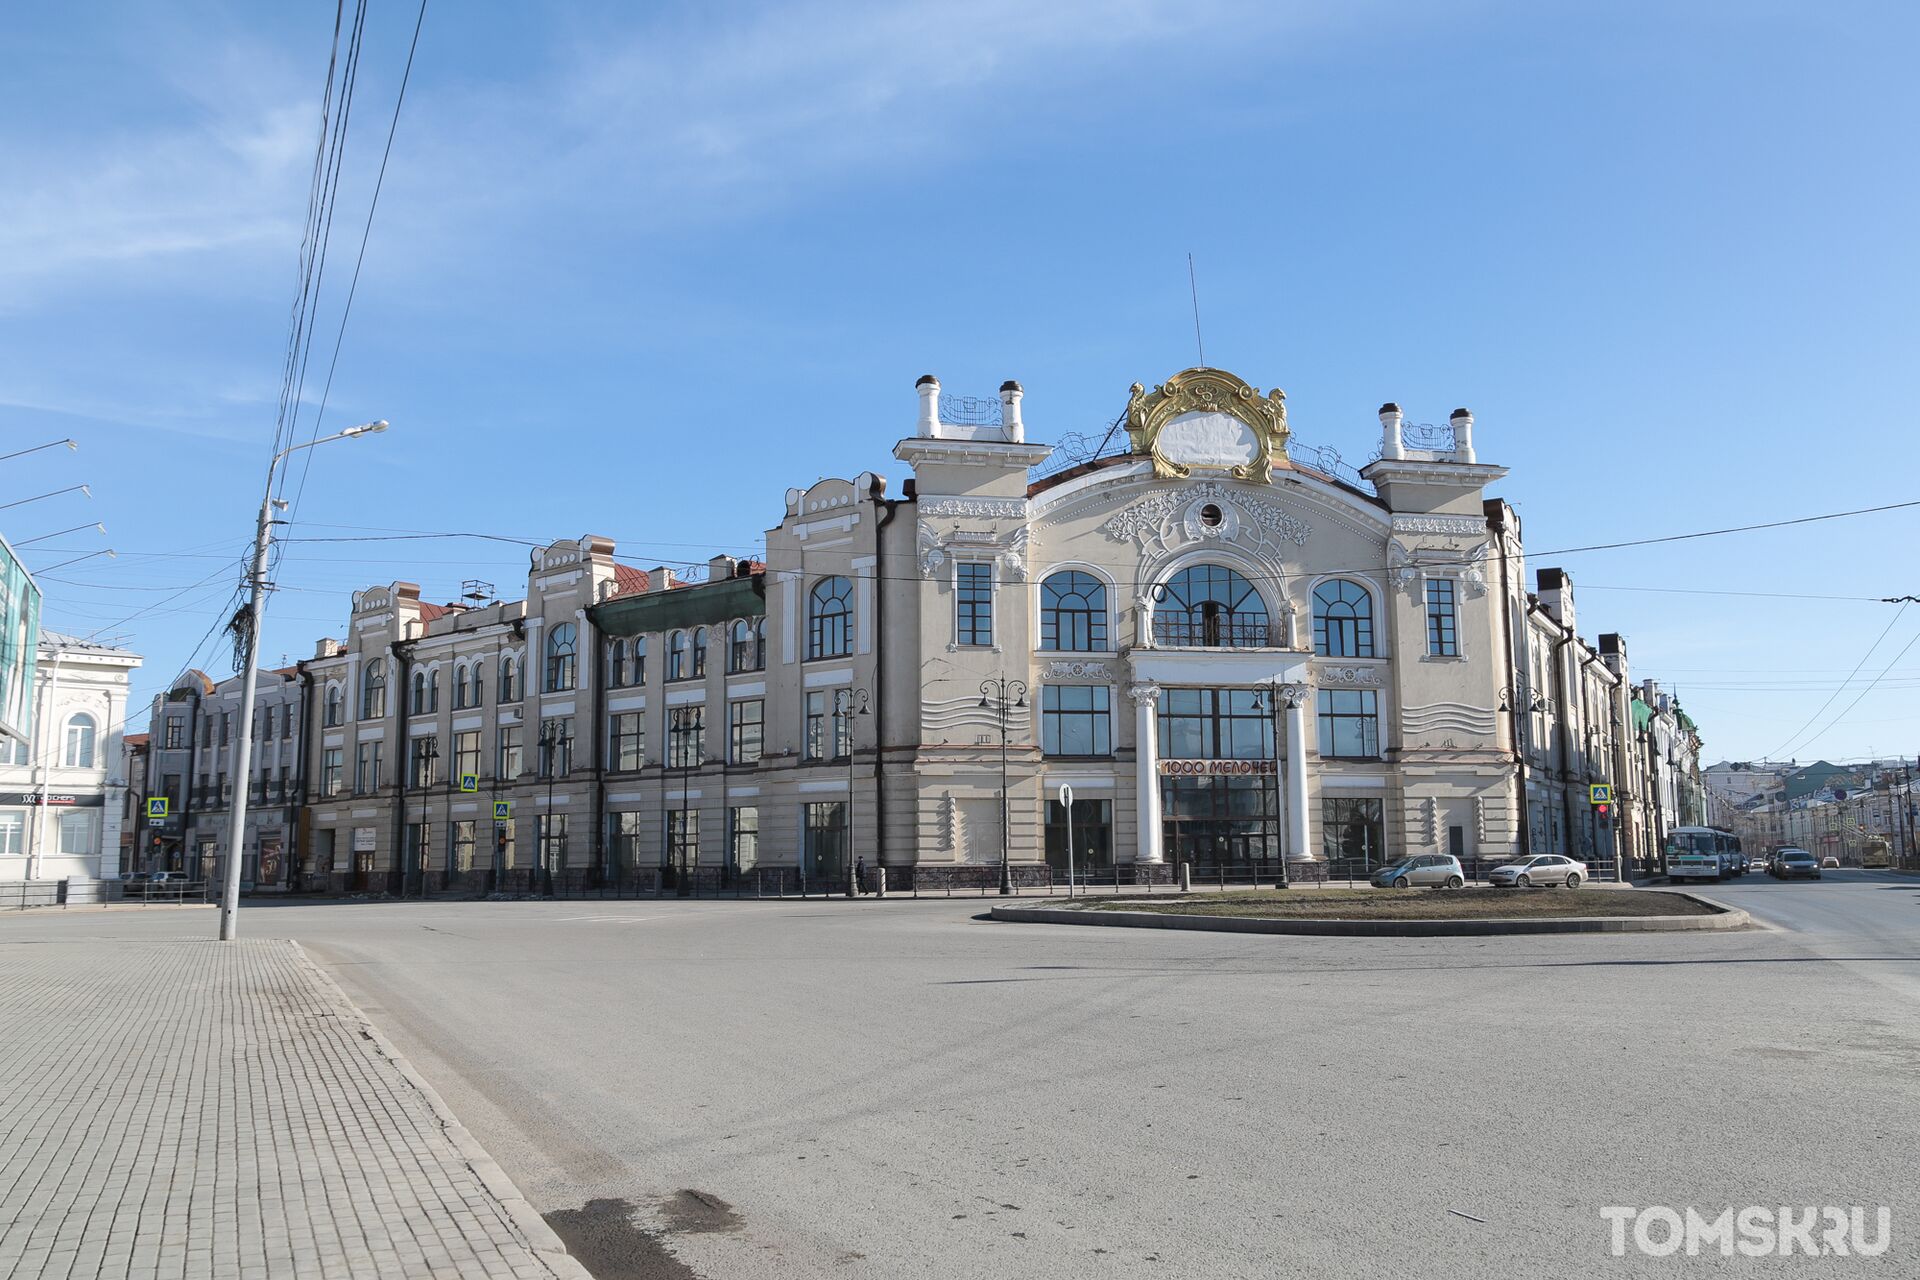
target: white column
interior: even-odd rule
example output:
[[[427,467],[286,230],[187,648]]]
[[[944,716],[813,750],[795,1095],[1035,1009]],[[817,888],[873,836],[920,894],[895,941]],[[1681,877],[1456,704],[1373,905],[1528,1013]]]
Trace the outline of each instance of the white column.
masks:
[[[1306,702],[1312,691],[1305,685],[1283,686],[1283,697],[1286,703],[1287,761],[1288,766],[1286,803],[1290,850],[1295,857],[1311,859],[1317,857],[1312,843],[1313,835],[1308,806],[1305,741]]]
[[[1157,767],[1157,700],[1161,690],[1151,683],[1129,686],[1128,693],[1136,704],[1137,828],[1136,863],[1157,864],[1163,862],[1161,807]]]

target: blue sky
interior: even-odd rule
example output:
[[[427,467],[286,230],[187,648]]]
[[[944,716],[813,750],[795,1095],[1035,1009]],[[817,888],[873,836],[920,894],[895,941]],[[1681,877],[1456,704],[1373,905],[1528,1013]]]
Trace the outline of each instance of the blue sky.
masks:
[[[1022,380],[1030,438],[1101,428],[1127,391],[1195,362],[1185,254],[1196,257],[1208,362],[1287,391],[1296,439],[1365,458],[1385,399],[1425,422],[1471,405],[1481,458],[1505,464],[1536,568],[1557,562],[1575,578],[1583,632],[1622,631],[1636,672],[1678,687],[1717,757],[1920,752],[1920,633],[1920,612],[1872,602],[1703,595],[1702,590],[1863,597],[1920,593],[1909,548],[1920,509],[1649,549],[1541,558],[1542,551],[1920,499],[1910,453],[1915,339],[1914,9],[1896,5],[1279,4],[968,0],[916,3],[463,5],[430,7],[323,429],[385,416],[392,433],[317,449],[294,537],[473,530],[539,539],[603,532],[642,566],[753,550],[788,486],[868,469],[903,478],[890,446],[910,431],[921,372],[966,395]],[[0,438],[9,448],[72,434],[82,446],[8,463],[0,502],[84,481],[94,490],[5,512],[15,542],[97,518],[110,530],[29,547],[36,568],[110,544],[121,552],[47,575],[48,625],[120,635],[148,656],[142,695],[181,669],[230,599],[269,452],[333,11],[308,3],[46,6],[10,16],[0,49]],[[507,543],[422,540],[289,544],[267,630],[266,657],[299,657],[343,625],[352,589],[405,577],[438,601],[475,576],[518,594],[525,554]],[[373,0],[315,349],[327,355],[416,13],[411,1]],[[1797,733],[1892,621],[1861,675],[1795,743]],[[1817,732],[1890,662],[1892,673],[1829,730]],[[205,646],[197,663],[225,675],[232,657]]]

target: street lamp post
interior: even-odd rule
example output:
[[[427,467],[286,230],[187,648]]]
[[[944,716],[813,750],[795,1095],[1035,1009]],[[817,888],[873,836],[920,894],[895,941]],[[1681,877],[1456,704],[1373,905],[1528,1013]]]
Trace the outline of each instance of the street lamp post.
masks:
[[[855,738],[854,733],[856,717],[869,716],[869,695],[865,689],[843,688],[835,690],[833,714],[839,723],[837,735],[846,748],[848,767],[848,794],[846,818],[847,846],[844,859],[847,878],[846,897],[856,897],[858,890],[854,874],[855,788]]]
[[[1256,711],[1264,705],[1269,714],[1272,740],[1273,788],[1273,803],[1271,817],[1279,850],[1279,870],[1276,880],[1276,888],[1290,888],[1287,860],[1289,851],[1285,846],[1285,838],[1280,829],[1281,800],[1283,786],[1281,744],[1282,727],[1280,713],[1283,707],[1290,708],[1297,705],[1301,692],[1299,687],[1286,685],[1276,677],[1269,685],[1254,691],[1254,704]]]
[[[1544,709],[1547,701],[1525,683],[1503,687],[1499,692],[1499,710],[1506,712],[1512,724],[1520,826],[1520,852],[1523,857],[1532,854],[1532,837],[1527,779],[1528,735],[1526,725],[1531,715]]]
[[[1008,726],[1008,717],[1010,709],[1025,709],[1027,686],[1024,681],[995,677],[982,682],[980,708],[995,708],[1000,730],[1000,799],[1002,842],[999,893],[1008,897],[1013,891],[1010,864]]]
[[[265,603],[267,563],[272,534],[273,482],[280,462],[292,453],[337,440],[384,432],[389,426],[384,419],[343,429],[335,434],[288,447],[275,454],[270,461],[263,500],[259,510],[253,559],[248,579],[249,594],[247,631],[244,637],[241,703],[239,709],[239,732],[234,747],[234,778],[244,776],[251,752],[251,723],[255,708],[257,667],[260,630]],[[237,907],[241,880],[240,853],[243,846],[247,801],[244,788],[236,787],[229,823],[229,854],[225,871],[219,925],[219,940],[231,942],[237,935]]]
[[[418,782],[422,794],[423,818],[430,818],[430,810],[427,806],[431,796],[436,763],[439,758],[437,738],[429,737],[422,742],[419,757],[425,764]],[[427,841],[423,838],[414,841],[414,847],[409,859],[411,872],[417,878],[419,895],[425,899],[428,869],[426,864],[427,854]],[[424,828],[430,825],[423,821],[420,825]]]
[[[570,748],[571,735],[563,732],[559,719],[549,719],[542,722],[542,732],[537,744],[542,748],[544,769],[547,779],[547,803],[541,821],[540,859],[544,894],[548,897],[553,897],[553,840],[554,792],[558,774],[561,750]]]

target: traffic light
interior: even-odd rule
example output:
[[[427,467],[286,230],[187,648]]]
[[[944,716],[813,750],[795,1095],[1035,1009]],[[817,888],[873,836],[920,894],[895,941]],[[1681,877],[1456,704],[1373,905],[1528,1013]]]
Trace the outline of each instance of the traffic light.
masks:
[[[1598,820],[1603,824],[1610,822],[1612,805],[1608,803],[1601,803],[1595,807]]]

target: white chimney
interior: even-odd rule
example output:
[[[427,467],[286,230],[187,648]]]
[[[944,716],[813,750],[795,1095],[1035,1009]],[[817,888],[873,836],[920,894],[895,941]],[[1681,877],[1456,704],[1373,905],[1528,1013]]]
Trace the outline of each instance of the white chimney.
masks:
[[[1397,404],[1389,402],[1380,407],[1379,416],[1382,427],[1382,458],[1388,460],[1402,460],[1406,457],[1402,435],[1403,413]]]
[[[937,438],[939,434],[939,406],[940,384],[937,378],[928,373],[917,380],[916,387],[920,400],[917,434],[920,438]]]
[[[1007,380],[1001,385],[999,392],[1002,405],[1002,422],[1005,439],[1011,443],[1024,443],[1024,426],[1021,416],[1022,387],[1017,381]]]
[[[1476,462],[1472,438],[1473,414],[1467,408],[1458,408],[1452,413],[1450,420],[1454,434],[1454,452],[1456,461],[1470,464]]]

